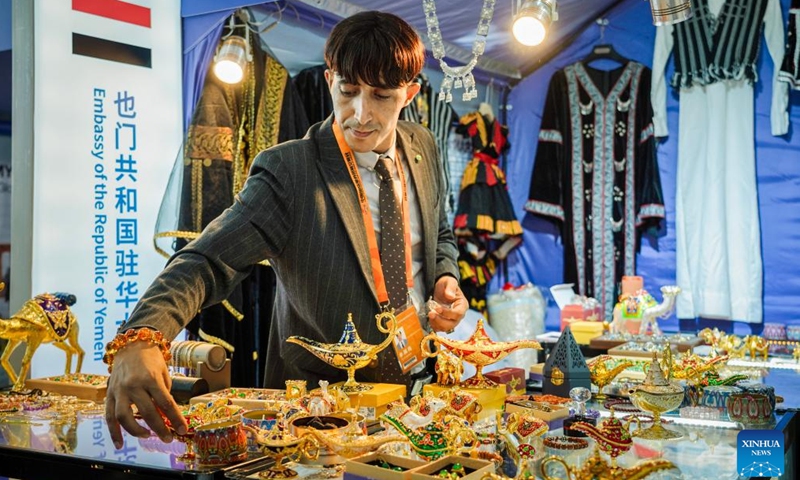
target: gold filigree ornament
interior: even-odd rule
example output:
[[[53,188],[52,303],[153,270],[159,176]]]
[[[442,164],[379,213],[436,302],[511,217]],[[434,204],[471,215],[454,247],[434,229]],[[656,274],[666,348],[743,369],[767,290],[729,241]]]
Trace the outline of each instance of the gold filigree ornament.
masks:
[[[461,383],[461,387],[484,388],[494,388],[497,383],[484,377],[481,370],[486,366],[498,362],[517,349],[526,348],[542,349],[538,341],[532,340],[519,340],[507,342],[493,342],[484,328],[483,319],[479,318],[475,331],[470,338],[465,341],[458,341],[432,333],[425,336],[422,341],[422,354],[430,358],[439,355],[440,344],[446,347],[458,357],[476,367],[476,374],[472,377]],[[430,342],[437,346],[435,351],[430,350]]]
[[[336,368],[347,370],[348,379],[340,388],[346,393],[355,393],[372,389],[372,385],[357,383],[354,378],[355,370],[365,367],[377,358],[378,353],[391,344],[398,330],[397,320],[393,309],[376,315],[377,328],[383,333],[387,334],[387,338],[382,342],[376,345],[364,343],[361,339],[352,320],[352,314],[348,314],[348,318],[341,338],[337,343],[328,344],[309,339],[301,336],[290,336],[287,341],[301,346],[326,363]]]

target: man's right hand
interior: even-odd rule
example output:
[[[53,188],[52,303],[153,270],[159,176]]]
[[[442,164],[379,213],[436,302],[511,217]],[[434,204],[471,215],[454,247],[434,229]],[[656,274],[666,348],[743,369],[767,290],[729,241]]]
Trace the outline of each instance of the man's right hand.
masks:
[[[164,422],[164,416],[168,419],[177,434],[185,434],[188,426],[178,406],[170,394],[171,381],[166,363],[158,347],[145,341],[135,341],[122,348],[114,357],[112,372],[108,381],[105,405],[105,417],[112,441],[117,449],[122,448],[123,440],[120,426],[133,435],[139,437],[150,437],[150,431],[137,422],[131,407],[136,404],[139,415],[150,428],[163,442],[170,442],[173,434]]]

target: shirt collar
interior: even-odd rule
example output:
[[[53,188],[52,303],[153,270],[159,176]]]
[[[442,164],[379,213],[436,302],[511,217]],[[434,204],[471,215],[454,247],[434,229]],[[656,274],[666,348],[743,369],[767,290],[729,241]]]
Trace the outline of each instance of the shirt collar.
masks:
[[[393,159],[396,159],[396,140],[389,149],[385,153],[381,154],[373,152],[354,152],[358,166],[372,170],[375,166],[380,156],[387,155]]]

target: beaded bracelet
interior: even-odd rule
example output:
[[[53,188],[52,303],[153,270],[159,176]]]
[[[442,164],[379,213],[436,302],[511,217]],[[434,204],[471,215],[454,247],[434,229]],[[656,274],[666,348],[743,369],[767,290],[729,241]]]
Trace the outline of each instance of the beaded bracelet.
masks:
[[[588,441],[580,438],[563,436],[551,436],[543,438],[543,442],[544,446],[554,449],[561,450],[577,450],[589,447],[588,446]]]
[[[122,349],[133,342],[142,341],[150,343],[157,346],[163,355],[165,362],[169,363],[171,356],[170,350],[171,342],[163,336],[161,332],[157,330],[149,328],[141,328],[137,329],[129,329],[123,332],[118,333],[106,346],[103,358],[103,362],[108,365],[108,372],[111,373],[115,356]]]

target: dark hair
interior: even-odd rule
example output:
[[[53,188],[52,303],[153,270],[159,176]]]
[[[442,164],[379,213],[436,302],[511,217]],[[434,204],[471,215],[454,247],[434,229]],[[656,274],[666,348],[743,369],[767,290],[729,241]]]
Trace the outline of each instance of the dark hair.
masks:
[[[331,31],[325,46],[325,60],[328,68],[340,75],[346,82],[355,84],[361,82],[377,88],[397,88],[413,81],[422,69],[425,59],[425,48],[419,36],[408,23],[397,16],[389,13],[373,11],[369,11],[356,14],[341,21]]]

